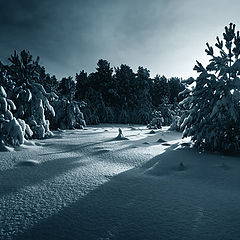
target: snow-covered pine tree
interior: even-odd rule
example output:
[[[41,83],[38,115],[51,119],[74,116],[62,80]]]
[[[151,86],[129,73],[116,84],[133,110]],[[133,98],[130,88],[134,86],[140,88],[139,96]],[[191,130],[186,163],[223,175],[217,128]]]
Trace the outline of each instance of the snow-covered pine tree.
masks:
[[[223,34],[223,40],[220,40],[217,36],[217,43],[214,45],[217,47],[219,54],[215,53],[213,48],[207,43],[206,53],[210,56],[210,61],[206,68],[202,66],[202,64],[198,62],[194,68],[199,74],[199,75],[195,82],[196,85],[190,94],[188,98],[184,99],[185,104],[190,104],[190,109],[187,117],[182,123],[181,128],[184,129],[183,137],[191,136],[196,146],[209,150],[224,151],[236,151],[240,149],[240,83],[239,74],[240,76],[240,61],[239,57],[240,53],[240,38],[239,31],[235,32],[235,25],[230,22],[230,25],[225,27],[225,31]]]
[[[80,129],[86,126],[86,125],[83,114],[80,109],[80,108],[84,106],[86,104],[82,101],[83,102],[74,101],[70,101],[67,99],[59,99],[52,101],[52,104],[55,110],[56,110],[56,114],[54,118],[52,119],[51,120],[52,128],[55,129],[59,128],[62,129],[71,129],[80,128]]]
[[[162,116],[162,115],[161,111],[153,111],[152,114],[152,118],[151,122],[146,126],[150,129],[160,129],[162,128],[162,124],[164,120]]]
[[[183,119],[185,118],[184,115],[186,111],[184,108],[177,103],[174,103],[172,106],[172,112],[171,110],[172,116],[172,120],[169,130],[176,131],[180,131],[180,127]]]
[[[56,115],[52,120],[52,125],[55,130],[57,128],[66,129],[82,128],[87,125],[86,124],[84,119],[83,114],[80,109],[80,108],[84,106],[86,104],[82,101],[76,101],[74,100],[75,94],[75,89],[76,85],[72,77],[67,77],[69,78],[62,78],[62,79],[59,84],[58,89],[59,94],[60,92],[60,99],[58,99],[54,101],[52,101],[53,106],[56,111]]]
[[[167,126],[171,125],[172,121],[173,121],[173,117],[175,114],[173,110],[174,108],[173,104],[169,104],[169,99],[166,97],[162,99],[162,103],[158,105],[157,111],[160,111],[163,118],[162,126],[163,124],[163,126]]]
[[[34,62],[32,55],[28,51],[22,50],[19,55],[15,50],[13,55],[9,59],[11,64],[3,66],[7,76],[8,80],[8,94],[9,98],[13,100],[16,105],[16,111],[14,115],[17,119],[19,118],[27,122],[30,126],[33,131],[33,136],[37,138],[43,138],[48,135],[53,135],[49,129],[49,121],[45,117],[45,110],[48,109],[54,116],[55,114],[54,110],[47,99],[52,96],[52,93],[46,93],[45,89],[40,83],[40,74],[39,70],[42,69],[39,65],[39,56]]]
[[[1,85],[0,88],[0,146],[5,145],[19,146],[19,145],[23,144],[24,140],[24,138],[27,138],[32,137],[33,133],[28,124],[26,124],[24,120],[20,119],[17,119],[14,117],[12,112],[16,110],[16,107],[13,101],[7,97],[7,94],[5,90]]]

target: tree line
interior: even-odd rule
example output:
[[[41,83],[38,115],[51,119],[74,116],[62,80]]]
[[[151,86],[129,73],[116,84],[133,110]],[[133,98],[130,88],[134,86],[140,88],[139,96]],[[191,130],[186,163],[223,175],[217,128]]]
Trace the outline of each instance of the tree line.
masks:
[[[100,59],[97,64],[96,71],[88,75],[84,70],[72,77],[64,77],[59,81],[55,75],[51,75],[47,73],[45,67],[39,64],[39,56],[35,60],[29,51],[24,50],[19,53],[15,51],[8,59],[8,64],[0,63],[0,141],[12,145],[21,144],[25,139],[34,138],[42,138],[53,135],[51,130],[60,129],[68,129],[81,128],[88,124],[111,123],[131,123],[148,124],[151,120],[153,110],[160,110],[161,106],[176,105],[180,101],[179,92],[183,90],[185,87],[180,78],[172,78],[168,79],[164,76],[157,75],[154,79],[150,78],[150,71],[144,67],[139,67],[136,73],[128,66],[123,64],[120,67],[112,68],[107,60]]]
[[[119,67],[112,68],[107,60],[100,59],[97,64],[96,72],[88,74],[84,70],[77,73],[74,80],[72,77],[64,78],[60,81],[57,89],[59,94],[70,100],[84,101],[86,105],[82,110],[84,114],[87,124],[110,123],[133,123],[146,124],[150,122],[153,110],[158,109],[161,104],[177,104],[182,99],[177,95],[186,88],[179,77],[173,77],[169,79],[164,76],[157,76],[153,78],[150,78],[150,72],[147,68],[139,67],[136,73],[127,65],[123,64]]]

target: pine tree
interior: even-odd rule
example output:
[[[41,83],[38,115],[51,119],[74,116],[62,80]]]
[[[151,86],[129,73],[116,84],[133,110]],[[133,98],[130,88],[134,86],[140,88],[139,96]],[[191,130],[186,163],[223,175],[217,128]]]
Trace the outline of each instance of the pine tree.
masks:
[[[184,90],[185,87],[184,86],[182,82],[181,84],[181,79],[180,79],[176,77],[171,77],[173,78],[170,78],[168,82],[169,88],[169,102],[173,104],[173,103],[178,102],[182,100],[180,96],[179,95],[180,92]]]
[[[106,60],[100,59],[97,64],[97,70],[94,76],[93,83],[93,88],[96,90],[101,92],[103,99],[106,105],[108,106],[112,104],[116,101],[115,96],[116,98],[116,92],[115,90],[116,88],[114,79],[112,75],[113,74],[113,70],[110,66],[110,63]]]
[[[74,81],[72,77],[70,75],[69,77],[65,78],[67,77],[62,78],[62,79],[59,84],[58,88],[58,92],[61,96],[69,101],[72,101],[74,98],[75,92],[75,88],[76,86]]]
[[[44,88],[39,82],[41,82],[41,77],[45,76],[45,69],[39,66],[39,56],[34,61],[31,54],[27,51],[23,50],[18,55],[16,51],[9,59],[10,64],[4,66],[8,79],[8,86],[12,86],[8,89],[9,97],[13,100],[16,105],[16,111],[14,115],[17,119],[21,119],[26,121],[30,126],[33,131],[33,136],[37,138],[42,138],[49,135],[53,135],[49,129],[49,122],[45,116],[45,110],[48,109],[54,117],[55,111],[47,99],[53,95],[51,93],[47,93]]]
[[[76,87],[75,98],[77,101],[81,100],[85,101],[86,99],[87,92],[89,87],[89,82],[87,74],[84,70],[82,71],[78,74],[77,73],[75,78],[76,82]]]
[[[115,75],[114,75],[116,83],[118,98],[119,96],[119,101],[118,101],[120,105],[123,105],[127,103],[127,105],[132,104],[133,104],[134,98],[132,95],[134,92],[133,88],[134,86],[133,84],[135,80],[135,75],[132,69],[128,66],[124,64],[123,64],[119,67],[115,68]]]
[[[57,100],[53,102],[53,106],[55,107],[56,111],[56,116],[53,120],[52,119],[54,128],[69,129],[82,128],[87,125],[86,124],[84,119],[83,114],[80,109],[85,106],[85,102],[81,101],[76,101],[75,98],[75,93],[76,85],[72,77],[70,75],[68,78],[64,77],[60,82],[58,86],[58,91],[60,95],[60,100]]]
[[[165,103],[166,99],[169,99],[170,95],[170,90],[167,78],[165,76],[161,76],[157,75],[156,76],[153,80],[153,84],[151,94],[152,92],[152,99],[154,107],[157,108],[161,103]]]
[[[129,66],[122,64],[119,69],[119,67],[115,69],[115,73],[114,77],[116,82],[117,93],[118,99],[115,111],[116,111],[117,117],[116,121],[120,123],[129,123],[130,121],[130,113],[136,106],[137,97],[135,91],[135,74],[131,68]]]
[[[52,92],[56,93],[57,91],[58,85],[59,83],[55,75],[50,76],[49,74],[46,74],[46,77],[44,82],[44,86],[47,92]]]
[[[150,86],[151,88],[150,82],[151,82],[149,70],[147,68],[139,67],[137,73],[137,75],[135,83],[135,91],[137,95],[136,112],[136,114],[133,114],[133,121],[137,123],[142,123],[146,124],[150,122],[152,110],[152,101],[150,91]]]
[[[217,43],[214,45],[217,47],[219,54],[215,53],[213,48],[207,43],[206,53],[210,56],[210,62],[205,69],[199,61],[194,68],[199,74],[199,75],[195,82],[196,86],[190,94],[188,98],[184,100],[185,104],[189,104],[190,108],[188,116],[184,121],[180,127],[184,130],[183,137],[191,136],[196,146],[211,150],[223,151],[240,150],[240,81],[239,77],[240,73],[240,61],[239,57],[240,53],[240,38],[239,31],[235,32],[235,25],[230,22],[230,25],[225,27],[225,31],[223,34],[223,40],[220,40],[217,36]]]

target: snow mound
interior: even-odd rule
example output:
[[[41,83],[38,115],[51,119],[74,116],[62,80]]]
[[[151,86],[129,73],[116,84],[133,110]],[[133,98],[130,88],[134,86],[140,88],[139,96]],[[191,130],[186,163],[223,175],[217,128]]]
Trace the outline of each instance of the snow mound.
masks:
[[[180,162],[179,165],[176,170],[180,171],[184,171],[186,168],[186,167],[183,162]]]
[[[31,146],[36,146],[35,142],[33,141],[24,139],[24,145]]]
[[[63,133],[67,131],[59,128],[58,127],[57,131]]]
[[[20,161],[18,164],[18,166],[29,166],[30,167],[35,166],[39,164],[39,161],[35,160],[22,160],[24,161]]]
[[[160,138],[156,141],[160,143],[165,143],[166,141],[164,139]]]
[[[154,134],[157,133],[153,130],[152,130],[147,134]]]
[[[122,129],[120,128],[118,129],[119,133],[118,135],[115,139],[114,137],[114,140],[129,140],[126,136],[125,138],[122,132]]]
[[[1,142],[0,143],[0,152],[9,152],[14,150],[14,149],[5,145]]]
[[[118,137],[114,138],[114,140],[130,140],[126,137],[120,136],[116,136]]]

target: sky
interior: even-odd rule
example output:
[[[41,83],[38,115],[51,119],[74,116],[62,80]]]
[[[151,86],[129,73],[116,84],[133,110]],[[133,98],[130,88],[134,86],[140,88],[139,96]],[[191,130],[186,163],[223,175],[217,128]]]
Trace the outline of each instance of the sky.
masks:
[[[35,58],[39,56],[41,65],[45,66],[48,73],[56,75],[59,79],[66,76],[73,76],[83,70],[89,73],[96,71],[98,59],[107,59],[113,68],[127,63],[135,72],[139,65],[149,69],[152,77],[158,74],[168,77],[173,76],[187,78],[191,76],[195,77],[198,75],[193,70],[196,60],[206,65],[208,61],[205,51],[206,42],[215,44],[216,35],[221,37],[225,26],[232,22],[236,24],[236,28],[240,31],[240,0],[234,0],[144,0],[35,0],[0,0],[0,60],[5,63],[14,50],[20,51],[26,48]]]

